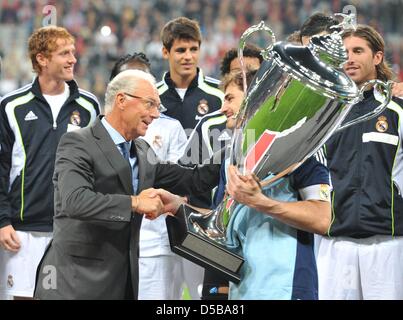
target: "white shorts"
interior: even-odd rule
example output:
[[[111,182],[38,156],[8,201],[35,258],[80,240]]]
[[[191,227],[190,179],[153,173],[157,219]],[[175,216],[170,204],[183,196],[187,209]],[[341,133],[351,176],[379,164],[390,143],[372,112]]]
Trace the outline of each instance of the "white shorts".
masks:
[[[149,257],[139,257],[139,287],[138,300],[180,300],[183,296],[183,286],[186,285],[189,291],[189,294],[192,300],[200,300],[200,294],[197,289],[202,286],[205,269],[177,255],[165,255]]]
[[[180,300],[182,293],[182,277],[180,277],[182,268],[180,258],[175,255],[163,255],[155,257],[139,257],[139,281],[138,300]]]
[[[52,237],[52,232],[32,232],[16,231],[21,243],[20,251],[16,252],[9,252],[0,247],[0,294],[22,297],[33,297],[37,267],[44,253],[46,248]]]
[[[4,294],[0,293],[0,300],[12,300],[12,296],[11,296]]]
[[[399,299],[403,299],[403,237],[395,237],[380,235],[375,236],[363,239],[357,239],[342,237],[331,238],[323,237],[320,240],[317,260],[319,287],[319,300],[361,300],[374,299],[378,300],[387,299],[392,300]]]

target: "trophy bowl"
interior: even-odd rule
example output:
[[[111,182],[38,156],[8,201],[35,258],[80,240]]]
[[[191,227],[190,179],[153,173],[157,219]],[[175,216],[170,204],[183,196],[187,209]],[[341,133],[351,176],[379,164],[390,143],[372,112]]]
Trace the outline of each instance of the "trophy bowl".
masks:
[[[304,161],[315,154],[333,133],[375,116],[382,112],[391,99],[391,84],[376,80],[369,81],[360,88],[343,72],[342,64],[348,60],[341,35],[344,29],[355,27],[350,24],[351,16],[344,16],[344,21],[336,27],[343,30],[327,35],[313,36],[307,47],[286,42],[276,42],[272,31],[263,22],[246,30],[241,38],[239,48],[239,57],[243,66],[242,52],[248,37],[256,31],[265,31],[271,36],[272,44],[261,52],[264,60],[247,91],[244,83],[245,97],[237,117],[231,144],[229,163],[236,165],[243,174],[254,173],[260,181],[269,176],[272,177],[261,182],[262,186],[266,186],[297,169]],[[213,269],[227,279],[236,283],[240,281],[239,271],[244,261],[242,257],[231,250],[226,244],[226,225],[237,204],[227,194],[218,207],[207,214],[203,214],[186,205],[182,206],[176,216],[168,217],[166,221],[172,250],[182,256],[204,267]],[[351,108],[363,98],[363,93],[368,86],[375,86],[386,94],[382,104],[370,112],[346,123],[342,123]]]

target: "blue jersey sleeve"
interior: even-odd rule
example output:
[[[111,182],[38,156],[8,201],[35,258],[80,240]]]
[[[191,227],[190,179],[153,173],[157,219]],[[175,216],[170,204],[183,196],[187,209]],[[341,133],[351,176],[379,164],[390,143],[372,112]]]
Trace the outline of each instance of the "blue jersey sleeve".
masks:
[[[328,168],[321,163],[317,161],[313,156],[305,161],[302,165],[291,174],[292,183],[293,187],[297,190],[311,185],[324,184],[330,184],[330,179],[329,172]]]
[[[216,191],[213,197],[213,200],[212,209],[214,209],[220,204],[223,199],[225,194],[226,182],[225,163],[226,162],[223,162],[220,169],[220,174],[219,183]]]

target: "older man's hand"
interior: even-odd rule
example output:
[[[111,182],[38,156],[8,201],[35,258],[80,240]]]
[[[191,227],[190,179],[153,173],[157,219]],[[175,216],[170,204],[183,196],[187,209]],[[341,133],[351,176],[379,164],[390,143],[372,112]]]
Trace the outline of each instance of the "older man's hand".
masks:
[[[156,218],[160,215],[164,213],[168,214],[173,215],[178,211],[179,206],[187,202],[186,198],[171,193],[163,189],[156,189],[150,188],[142,191],[138,196],[132,196],[132,210],[137,213],[144,214],[146,218],[152,220]]]
[[[158,195],[162,201],[164,205],[164,209],[163,209],[165,213],[172,215],[176,214],[176,213],[181,204],[187,203],[187,201],[186,197],[181,197],[177,195],[173,194],[166,190],[162,189],[156,189],[156,191]]]
[[[132,196],[132,211],[140,214],[144,214],[146,218],[152,220],[156,218],[164,212],[164,205],[159,196],[156,189],[150,188],[149,189],[143,190],[140,194],[136,196]]]

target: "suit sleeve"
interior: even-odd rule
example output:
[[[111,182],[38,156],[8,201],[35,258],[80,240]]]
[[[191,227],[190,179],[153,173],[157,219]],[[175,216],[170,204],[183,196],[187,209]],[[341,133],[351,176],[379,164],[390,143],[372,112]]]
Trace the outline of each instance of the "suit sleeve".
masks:
[[[8,119],[5,111],[5,107],[2,102],[0,105],[0,228],[11,224],[10,214],[11,212],[11,206],[9,198],[9,188],[10,174],[12,159],[12,150],[14,142],[14,134],[9,125]]]
[[[198,194],[212,190],[218,184],[219,178],[220,164],[208,164],[191,167],[186,167],[176,164],[157,164],[157,167],[155,183],[155,187],[167,189],[170,192],[181,195]]]
[[[96,172],[94,161],[100,161],[88,153],[90,142],[77,132],[71,132],[64,135],[59,144],[56,157],[54,179],[55,192],[56,210],[58,210],[58,203],[60,203],[60,211],[72,218],[87,220],[99,220],[115,222],[130,221],[132,215],[131,208],[131,198],[129,195],[106,193],[102,193],[96,190],[95,186],[96,176],[100,172]]]

